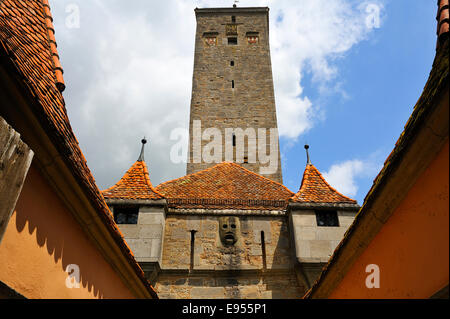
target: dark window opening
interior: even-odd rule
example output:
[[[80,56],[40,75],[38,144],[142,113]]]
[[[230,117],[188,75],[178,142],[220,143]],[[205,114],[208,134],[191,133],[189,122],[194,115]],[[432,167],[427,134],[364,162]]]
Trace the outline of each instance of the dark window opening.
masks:
[[[248,164],[248,156],[244,156],[243,160],[245,164]]]
[[[232,61],[234,60],[230,61],[230,66],[234,66],[234,61]]]
[[[233,132],[232,139],[232,146],[235,147],[236,145],[236,136]]]
[[[235,81],[233,80],[231,81],[232,85],[232,88],[235,88]]]
[[[237,37],[228,37],[228,45],[237,45]]]
[[[128,206],[126,207],[115,207],[114,210],[114,219],[117,224],[137,224],[138,220],[139,208],[138,206]]]
[[[233,16],[231,18],[232,23],[235,23],[236,22],[236,18],[237,17]]]
[[[195,243],[195,236],[196,230],[191,230],[191,242],[190,259],[190,269],[191,271],[194,267],[194,261]]]
[[[267,269],[266,258],[266,253],[265,240],[265,236],[264,231],[261,231],[261,243],[262,253],[263,269]]]
[[[321,210],[315,212],[316,214],[317,225],[319,226],[332,227],[338,227],[339,225],[338,217],[337,215],[337,211],[333,211]]]

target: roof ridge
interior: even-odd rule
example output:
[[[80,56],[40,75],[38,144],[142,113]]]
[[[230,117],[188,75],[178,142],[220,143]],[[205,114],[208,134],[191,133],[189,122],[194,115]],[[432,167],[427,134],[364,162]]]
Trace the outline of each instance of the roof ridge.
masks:
[[[147,184],[152,191],[158,195],[159,195],[163,198],[165,198],[163,194],[162,194],[158,191],[156,189],[152,184],[150,180],[148,168],[146,163],[144,162],[146,161],[136,161],[142,163],[144,170],[144,176]]]
[[[242,169],[243,170],[248,172],[260,178],[261,179],[269,181],[272,183],[276,184],[283,187],[284,188],[290,192],[294,194],[296,194],[290,190],[284,185],[278,182],[272,180],[260,174],[254,172],[248,169],[247,169],[240,165],[236,163],[230,162],[230,164],[234,165]]]
[[[65,89],[65,84],[63,76],[64,72],[60,62],[59,55],[57,49],[57,45],[55,36],[55,32],[53,24],[53,18],[51,14],[50,6],[48,0],[41,0],[43,11],[44,18],[45,22],[45,27],[47,35],[48,43],[51,55],[51,59],[53,66],[53,72],[55,77],[55,81],[57,89],[62,93]]]
[[[252,174],[265,181],[269,181],[283,187],[284,188],[288,191],[293,194],[296,194],[290,190],[284,185],[254,172],[247,169],[236,163],[227,161],[222,161],[224,162],[218,163],[215,165],[202,170],[179,177],[159,184],[156,188],[157,188],[171,182],[188,177],[188,176],[192,176],[209,171],[217,167],[217,166],[221,166],[228,165],[235,166],[243,170]]]
[[[189,176],[192,176],[197,175],[200,173],[212,170],[214,168],[217,166],[227,164],[230,162],[222,162],[207,168],[200,171],[195,172],[188,174],[185,175],[180,177],[169,180],[165,182],[163,182],[156,186],[156,188],[157,188],[171,182],[173,182],[180,179],[185,178]]]

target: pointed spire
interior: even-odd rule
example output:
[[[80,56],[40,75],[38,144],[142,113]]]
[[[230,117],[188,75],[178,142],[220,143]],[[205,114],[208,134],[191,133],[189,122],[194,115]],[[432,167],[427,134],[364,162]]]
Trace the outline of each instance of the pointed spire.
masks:
[[[308,144],[305,144],[304,149],[305,147],[307,158],[307,165],[312,164],[310,160],[309,151],[308,152],[309,146]]]
[[[144,161],[144,150],[145,144],[147,143],[147,139],[146,141],[145,137],[141,140],[142,146],[140,156],[139,155],[138,161]]]

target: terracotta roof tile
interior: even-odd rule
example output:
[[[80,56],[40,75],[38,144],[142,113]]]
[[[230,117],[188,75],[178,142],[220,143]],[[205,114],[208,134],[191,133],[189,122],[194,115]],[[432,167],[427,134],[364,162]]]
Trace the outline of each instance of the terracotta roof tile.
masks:
[[[150,181],[148,169],[144,161],[136,161],[120,180],[120,181],[113,186],[107,189],[102,191],[103,196],[108,199],[145,199],[154,200],[163,199],[163,195],[156,191]]]
[[[449,29],[449,24],[450,20],[449,15],[449,0],[438,0],[438,9],[436,19],[438,23],[437,24],[437,33],[438,39],[437,43],[437,47],[438,49],[447,37],[448,39]]]
[[[311,164],[307,164],[304,173],[301,185],[299,190],[290,200],[291,202],[306,203],[349,203],[356,204],[357,201],[343,195],[336,190],[328,184],[324,178],[315,166]]]
[[[62,158],[79,182],[86,195],[126,257],[153,297],[157,298],[156,293],[145,278],[144,273],[133,256],[112,216],[110,211],[103,198],[87,165],[86,161],[71,127],[67,114],[63,97],[61,93],[64,84],[55,42],[52,21],[47,0],[5,0],[0,2],[0,56],[5,57],[14,68],[22,82],[24,87],[34,100],[29,106],[40,122],[60,154]]]
[[[161,184],[156,187],[156,190],[163,194],[167,199],[169,207],[176,208],[192,208],[237,209],[252,209],[277,210],[286,209],[287,201],[294,193],[281,184],[250,171],[237,164],[233,163],[224,162],[207,169],[170,181]]]

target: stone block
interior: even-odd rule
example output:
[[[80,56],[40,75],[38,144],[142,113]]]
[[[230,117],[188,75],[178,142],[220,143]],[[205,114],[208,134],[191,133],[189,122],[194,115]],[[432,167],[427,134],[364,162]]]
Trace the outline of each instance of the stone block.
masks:
[[[346,230],[342,227],[318,227],[317,230],[317,238],[315,239],[322,240],[339,240],[343,238],[345,231]]]
[[[223,298],[225,294],[225,289],[222,287],[193,287],[190,292],[190,297],[193,299],[214,299]]]
[[[165,222],[164,214],[159,212],[158,213],[148,212],[141,212],[140,210],[138,217],[138,224],[142,225],[153,224],[163,225]]]
[[[311,240],[313,241],[309,241],[310,247],[310,251],[311,257],[320,258],[325,258],[327,261],[329,257],[330,257],[332,252],[331,247],[331,242],[327,240]]]
[[[195,216],[188,216],[186,219],[186,227],[188,231],[194,230],[199,231],[200,229],[201,221],[201,217]]]
[[[296,227],[295,230],[295,237],[296,241],[301,240],[313,240],[317,239],[317,227]]]
[[[154,238],[161,239],[162,237],[162,225],[153,225],[150,224],[146,225],[139,225],[139,238]]]
[[[139,238],[139,230],[138,225],[120,224],[119,227],[120,231],[121,231],[125,238]]]
[[[255,219],[253,220],[252,221],[252,228],[254,237],[253,239],[254,243],[261,243],[261,231],[264,231],[264,237],[265,243],[271,243],[272,232],[271,229],[271,224],[270,220],[265,220]]]

